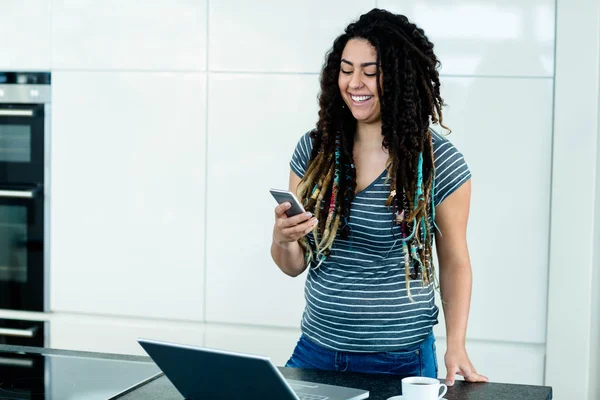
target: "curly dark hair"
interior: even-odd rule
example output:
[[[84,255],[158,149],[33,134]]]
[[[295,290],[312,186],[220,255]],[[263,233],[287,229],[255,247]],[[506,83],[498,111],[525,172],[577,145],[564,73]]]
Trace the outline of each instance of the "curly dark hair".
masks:
[[[332,49],[328,52],[321,76],[319,121],[311,135],[313,146],[307,170],[298,187],[298,193],[307,209],[317,216],[320,225],[313,231],[318,255],[327,257],[337,233],[346,240],[351,232],[347,222],[356,187],[356,175],[352,151],[357,122],[343,100],[338,84],[342,53],[349,39],[365,39],[375,48],[377,55],[377,84],[381,107],[383,145],[391,156],[387,167],[390,184],[390,195],[386,204],[394,214],[393,224],[400,224],[404,234],[402,242],[410,242],[410,256],[405,253],[408,279],[409,260],[418,265],[411,277],[415,279],[420,272],[424,282],[429,283],[433,275],[433,264],[431,260],[432,233],[428,221],[433,210],[434,164],[430,123],[436,123],[447,129],[442,122],[443,100],[440,95],[439,61],[434,53],[434,46],[425,35],[423,30],[409,21],[407,17],[376,8],[365,14],[346,28],[344,33],[335,39]],[[304,237],[300,242],[310,263],[315,255]]]

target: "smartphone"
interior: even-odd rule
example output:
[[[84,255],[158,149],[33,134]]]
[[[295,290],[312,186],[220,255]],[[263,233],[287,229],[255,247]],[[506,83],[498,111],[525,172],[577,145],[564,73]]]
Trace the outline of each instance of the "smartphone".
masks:
[[[276,189],[270,189],[270,192],[277,202],[281,204],[288,201],[291,205],[291,207],[285,212],[288,217],[291,217],[305,212],[304,208],[292,192],[288,190]]]

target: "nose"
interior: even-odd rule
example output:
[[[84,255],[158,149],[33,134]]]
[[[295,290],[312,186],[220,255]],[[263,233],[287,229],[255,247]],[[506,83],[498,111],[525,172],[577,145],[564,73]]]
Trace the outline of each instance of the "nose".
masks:
[[[349,85],[350,89],[359,89],[363,87],[363,83],[360,78],[360,75],[356,73],[353,73]]]

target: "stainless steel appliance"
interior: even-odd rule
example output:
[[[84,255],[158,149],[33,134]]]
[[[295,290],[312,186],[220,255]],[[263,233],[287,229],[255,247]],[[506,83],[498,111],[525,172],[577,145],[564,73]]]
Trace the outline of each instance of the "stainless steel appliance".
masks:
[[[48,295],[47,246],[44,239],[48,237],[48,216],[45,192],[48,187],[48,149],[50,125],[50,72],[0,72],[0,309],[27,311],[47,311]]]
[[[32,346],[35,347],[44,347],[46,344],[45,340],[47,336],[49,328],[49,322],[43,321],[24,320],[4,319],[0,319],[0,344],[7,345]]]
[[[13,351],[0,349],[0,399],[61,400],[70,399],[103,400],[116,398],[152,380],[161,375],[160,371],[154,363],[145,361],[111,359],[101,354],[79,353],[55,351],[44,349],[37,351],[29,351],[25,348],[18,352],[16,347]]]

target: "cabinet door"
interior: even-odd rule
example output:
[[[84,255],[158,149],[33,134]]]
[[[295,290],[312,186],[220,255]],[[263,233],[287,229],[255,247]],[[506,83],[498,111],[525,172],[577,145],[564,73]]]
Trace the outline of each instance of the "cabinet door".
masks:
[[[527,343],[544,343],[546,329],[551,167],[552,147],[552,103],[553,81],[545,78],[519,79],[508,78],[442,77],[442,96],[449,105],[444,114],[444,122],[453,132],[447,137],[463,154],[472,172],[472,192],[467,238],[473,272],[473,289],[468,334],[470,338]]]
[[[143,1],[89,0],[87,1],[54,1],[52,5],[52,65],[54,69],[164,71],[206,71],[207,8],[206,0],[183,1],[163,0]]]
[[[147,320],[90,316],[74,316],[54,314],[50,326],[50,333],[49,342],[51,348],[121,354],[142,355],[148,356],[143,349],[137,342],[138,338],[152,339],[195,346],[203,346],[205,329],[203,323],[180,323],[162,320]]]
[[[52,164],[50,195],[51,199],[51,310],[195,320],[203,320],[204,284],[203,262],[204,257],[205,129],[205,74],[199,73],[55,72],[53,85]]]
[[[506,0],[491,2],[487,0],[443,0],[377,0],[377,6],[397,13],[402,13],[424,30],[428,38],[434,43],[436,55],[442,62],[442,74],[470,76],[542,76],[551,78],[554,73],[555,5],[555,0],[538,0],[534,1]]]
[[[0,7],[0,38],[2,38],[2,48],[0,52],[0,70],[10,71],[19,70],[49,70],[51,66],[51,0],[2,0]]]
[[[376,6],[376,0],[330,0],[326,1],[312,0],[294,1],[264,0],[252,2],[236,0],[209,1],[209,67],[211,71],[268,72],[319,73],[326,52],[330,49],[335,38],[342,32],[348,23]]]
[[[206,289],[207,321],[278,326],[299,327],[304,300],[302,292],[304,276],[292,279],[281,272],[271,259],[270,248],[276,202],[269,192],[269,188],[287,188],[290,170],[289,161],[295,146],[300,137],[314,126],[317,116],[317,107],[315,95],[318,91],[318,77],[314,75],[232,74],[215,74],[210,76],[209,89],[210,106],[209,111],[207,221],[207,281]],[[232,97],[231,93],[249,94]],[[235,110],[235,118],[231,118],[231,110]]]

